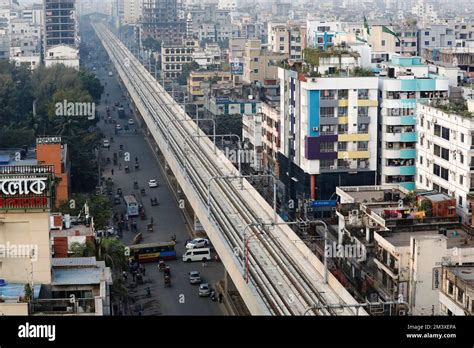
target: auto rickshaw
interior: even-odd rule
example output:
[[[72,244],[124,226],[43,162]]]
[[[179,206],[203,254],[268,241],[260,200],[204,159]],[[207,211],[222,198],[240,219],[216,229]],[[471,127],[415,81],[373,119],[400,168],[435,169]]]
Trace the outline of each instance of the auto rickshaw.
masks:
[[[118,194],[114,196],[114,205],[119,205],[120,203],[120,194],[119,196]]]
[[[149,223],[147,227],[148,231],[149,232],[153,232],[154,231],[153,226],[153,224]]]
[[[142,188],[140,191],[142,196],[145,196],[146,195],[145,188]]]
[[[166,287],[170,287],[171,285],[171,280],[170,276],[165,275],[164,278],[164,286]]]

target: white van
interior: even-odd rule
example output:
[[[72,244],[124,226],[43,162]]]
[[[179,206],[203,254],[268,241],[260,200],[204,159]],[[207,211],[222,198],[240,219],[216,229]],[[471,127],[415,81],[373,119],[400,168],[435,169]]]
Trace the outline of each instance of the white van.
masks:
[[[197,249],[192,249],[188,250],[183,254],[182,259],[184,262],[197,261],[207,261],[211,260],[210,248],[195,248]]]
[[[109,71],[108,74],[109,77],[112,77],[113,75],[112,71]]]

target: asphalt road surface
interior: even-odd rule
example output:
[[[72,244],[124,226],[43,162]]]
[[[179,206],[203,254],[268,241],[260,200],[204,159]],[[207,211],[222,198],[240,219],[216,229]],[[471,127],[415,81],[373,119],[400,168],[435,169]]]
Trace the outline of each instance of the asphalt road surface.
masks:
[[[169,241],[172,235],[176,235],[177,243],[176,248],[178,259],[167,262],[171,269],[171,287],[164,288],[163,274],[157,269],[157,263],[144,264],[146,270],[143,285],[134,286],[130,273],[126,282],[130,288],[129,292],[136,302],[131,305],[132,314],[137,315],[140,309],[144,315],[223,315],[223,306],[213,301],[208,297],[198,297],[198,285],[189,285],[188,276],[189,271],[199,271],[204,282],[210,283],[212,287],[219,280],[223,278],[224,270],[222,263],[213,261],[207,263],[206,267],[202,266],[201,262],[186,263],[181,260],[186,240],[190,239],[189,231],[182,213],[162,174],[159,164],[147,143],[130,109],[126,104],[130,101],[122,99],[122,91],[115,77],[108,77],[109,68],[98,67],[98,62],[105,63],[107,60],[105,52],[101,46],[97,51],[98,56],[93,56],[86,64],[89,68],[96,66],[95,72],[105,86],[105,90],[98,111],[101,116],[101,120],[98,125],[102,130],[107,138],[114,137],[110,149],[102,148],[100,156],[113,158],[113,152],[119,152],[119,145],[123,144],[124,152],[130,153],[130,162],[125,162],[123,158],[119,158],[119,166],[107,165],[103,170],[103,176],[113,178],[114,184],[113,189],[115,194],[118,187],[122,189],[124,195],[134,193],[137,199],[145,208],[146,220],[135,219],[138,225],[138,230],[144,237],[142,243]],[[111,116],[124,127],[128,122],[129,117],[134,119],[136,125],[130,126],[132,132],[116,135],[114,129],[115,125],[104,123],[106,104],[111,110]],[[126,119],[119,119],[116,111],[112,110],[116,100],[125,106]],[[136,232],[124,230],[121,239],[125,245],[131,245]],[[159,183],[159,188],[148,188],[149,179],[155,179]],[[147,226],[152,216],[154,221],[154,232],[147,232]],[[121,212],[125,209],[124,204],[114,205],[114,211]],[[159,206],[151,206],[150,197],[158,198]],[[146,287],[151,287],[152,297],[146,297]],[[134,170],[135,158],[138,156],[139,170]],[[140,188],[145,188],[146,196],[140,196]],[[138,181],[139,191],[133,188],[134,181]],[[124,169],[126,164],[130,166],[130,172],[126,173]],[[137,128],[137,133],[133,133],[133,128]],[[110,173],[113,168],[114,174]]]

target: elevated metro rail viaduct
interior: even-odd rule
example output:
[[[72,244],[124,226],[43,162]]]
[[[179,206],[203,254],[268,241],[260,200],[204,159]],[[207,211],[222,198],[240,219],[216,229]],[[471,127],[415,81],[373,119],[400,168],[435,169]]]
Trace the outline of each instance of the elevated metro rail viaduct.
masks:
[[[93,26],[120,78],[174,175],[213,244],[234,284],[252,315],[304,315],[314,304],[321,308],[308,313],[319,315],[366,315],[365,310],[351,308],[358,303],[337,280],[333,275],[329,273],[327,285],[323,280],[323,264],[287,225],[278,225],[265,228],[258,223],[269,223],[273,221],[273,210],[246,179],[211,179],[218,176],[238,176],[237,169],[200,129],[196,124],[131,53],[102,22],[93,22]],[[248,252],[250,281],[246,283],[242,265],[244,256],[242,249],[244,229],[249,240]],[[208,215],[207,196],[210,186],[212,213]],[[337,304],[350,305],[337,310],[328,306]],[[278,217],[279,224],[285,222]]]

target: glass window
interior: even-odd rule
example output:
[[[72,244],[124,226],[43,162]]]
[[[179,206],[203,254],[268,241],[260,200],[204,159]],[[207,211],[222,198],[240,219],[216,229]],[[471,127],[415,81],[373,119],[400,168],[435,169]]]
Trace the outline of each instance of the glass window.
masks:
[[[332,142],[321,142],[320,145],[320,152],[334,152],[334,143]]]
[[[367,100],[369,97],[369,90],[367,89],[359,89],[358,92],[358,99],[362,99]]]

